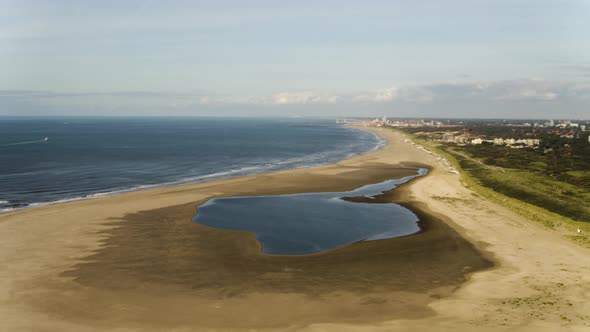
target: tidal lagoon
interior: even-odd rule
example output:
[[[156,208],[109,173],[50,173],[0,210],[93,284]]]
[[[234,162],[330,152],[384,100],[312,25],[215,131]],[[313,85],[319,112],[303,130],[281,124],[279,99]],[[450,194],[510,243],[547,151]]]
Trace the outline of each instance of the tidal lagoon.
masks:
[[[391,202],[375,202],[374,197],[414,178],[426,174],[427,169],[417,169],[417,175],[370,184],[348,192],[310,193],[287,195],[236,197],[213,199],[198,207],[198,213],[194,221],[201,224],[217,228],[255,232],[257,240],[261,243],[263,253],[270,254],[291,255],[312,254],[361,241],[374,240],[404,236],[420,231],[418,224],[418,217],[408,209]],[[361,202],[356,201],[358,197],[368,198]]]

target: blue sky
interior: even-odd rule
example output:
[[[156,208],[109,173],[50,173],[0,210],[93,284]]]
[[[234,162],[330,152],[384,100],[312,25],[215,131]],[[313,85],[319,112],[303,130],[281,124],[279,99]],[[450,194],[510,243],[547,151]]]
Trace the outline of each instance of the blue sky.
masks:
[[[9,115],[143,115],[169,114],[188,115],[378,115],[457,117],[515,117],[590,118],[590,0],[556,0],[368,1],[0,1],[0,114]]]

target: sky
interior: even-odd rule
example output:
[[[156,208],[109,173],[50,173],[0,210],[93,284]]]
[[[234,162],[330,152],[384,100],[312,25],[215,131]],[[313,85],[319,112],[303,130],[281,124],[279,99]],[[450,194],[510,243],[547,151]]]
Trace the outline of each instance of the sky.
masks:
[[[501,0],[277,1],[218,0],[214,1],[0,1],[0,115],[115,115],[266,116],[348,116],[518,118],[590,119],[590,0]]]

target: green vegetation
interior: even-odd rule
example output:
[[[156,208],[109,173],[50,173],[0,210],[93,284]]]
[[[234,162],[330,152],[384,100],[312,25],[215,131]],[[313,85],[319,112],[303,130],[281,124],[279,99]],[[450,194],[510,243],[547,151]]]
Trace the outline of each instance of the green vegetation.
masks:
[[[459,163],[461,169],[476,179],[478,183],[485,187],[490,188],[505,195],[540,207],[575,220],[586,222],[590,222],[590,207],[587,203],[590,198],[590,191],[582,185],[575,185],[569,182],[561,181],[556,177],[552,177],[546,174],[547,166],[542,162],[525,163],[522,169],[499,167],[490,167],[498,164],[498,160],[490,159],[482,160],[463,154],[460,147],[445,146],[444,149],[454,156]]]
[[[468,187],[482,196],[509,208],[517,213],[551,228],[566,228],[570,233],[569,237],[590,247],[590,206],[587,202],[590,198],[590,148],[586,156],[586,146],[580,145],[576,151],[581,153],[571,153],[561,158],[555,155],[539,153],[538,149],[511,149],[506,147],[487,145],[467,145],[463,146],[427,141],[419,136],[406,132],[412,139],[447,158],[457,169],[461,170],[462,180]],[[582,233],[576,233],[579,228]]]
[[[586,178],[590,178],[590,170],[588,171],[569,171],[565,172],[565,174],[573,178],[577,178],[581,179]]]
[[[586,191],[590,193],[590,145],[587,140],[579,139],[572,139],[569,143],[565,143],[551,148],[543,146],[536,149],[529,148],[519,149],[513,149],[503,146],[497,146],[485,144],[479,145],[449,146],[447,147],[462,151],[471,157],[480,160],[487,165],[530,172],[544,176],[551,180],[567,183]]]

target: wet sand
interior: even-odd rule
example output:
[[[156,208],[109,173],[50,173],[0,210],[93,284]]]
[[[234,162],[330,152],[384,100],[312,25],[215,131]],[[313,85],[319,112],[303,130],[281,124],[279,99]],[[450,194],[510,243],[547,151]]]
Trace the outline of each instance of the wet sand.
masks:
[[[0,265],[8,267],[0,272],[0,303],[1,329],[16,330],[181,330],[303,329],[316,330],[376,329],[395,330],[444,328],[468,330],[476,325],[474,320],[479,314],[464,308],[469,304],[483,303],[501,293],[485,282],[478,293],[471,290],[478,276],[498,273],[510,275],[503,252],[491,250],[493,244],[483,242],[482,234],[473,233],[471,223],[458,213],[472,213],[471,220],[480,220],[478,201],[456,207],[432,194],[451,196],[462,192],[456,175],[448,173],[432,158],[403,141],[401,135],[388,131],[377,131],[390,141],[384,149],[332,165],[130,193],[92,200],[54,205],[0,216],[1,244]],[[261,195],[350,190],[362,185],[413,174],[413,170],[404,167],[425,165],[432,169],[431,173],[383,195],[378,199],[396,202],[411,209],[419,216],[423,232],[405,237],[358,243],[318,254],[302,256],[263,255],[252,233],[214,229],[192,222],[196,207],[210,198],[244,195]],[[491,268],[493,260],[499,262],[499,267]],[[508,282],[505,288],[516,287]]]
[[[444,296],[466,280],[466,273],[489,267],[490,262],[482,258],[477,250],[443,222],[421,211],[421,223],[424,231],[415,235],[385,240],[362,242],[318,254],[299,256],[266,255],[261,253],[259,244],[251,233],[215,229],[190,222],[195,213],[195,203],[139,212],[126,216],[120,226],[107,231],[107,239],[104,248],[64,274],[82,285],[105,293],[93,296],[94,300],[117,296],[118,291],[141,289],[141,303],[133,302],[125,304],[143,307],[134,319],[136,323],[147,322],[155,326],[178,327],[186,324],[210,327],[243,327],[304,326],[314,322],[371,322],[399,317],[416,318],[432,314],[426,306],[430,299]],[[163,292],[168,297],[178,293],[191,302],[190,309],[173,310],[160,321],[157,317],[162,305],[157,299]],[[86,296],[73,303],[71,298],[65,303],[49,303],[49,307],[79,308],[85,300]],[[104,299],[105,306],[97,306],[92,311],[100,310],[110,316],[117,316],[118,307],[109,306],[110,300]],[[382,175],[397,176],[405,172],[392,169]],[[118,323],[130,322],[130,317],[125,315]],[[167,308],[172,308],[176,303],[166,303]],[[263,188],[257,194],[269,194]],[[266,301],[265,296],[277,300]],[[70,315],[82,318],[81,314]]]

